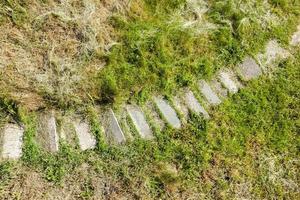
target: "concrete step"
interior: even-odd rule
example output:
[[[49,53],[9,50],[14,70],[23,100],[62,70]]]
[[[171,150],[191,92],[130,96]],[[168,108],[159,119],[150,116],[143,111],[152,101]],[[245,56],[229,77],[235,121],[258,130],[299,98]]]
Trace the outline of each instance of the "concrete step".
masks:
[[[187,105],[186,106],[185,96],[186,90],[181,90],[176,93],[176,94],[177,95],[172,98],[172,101],[174,105],[174,107],[179,114],[182,121],[182,123],[186,123],[189,117],[189,109]]]
[[[47,112],[46,112],[39,114],[38,119],[37,135],[36,139],[37,141],[46,151],[53,152],[53,153],[59,151],[59,136],[57,130],[55,115],[54,111],[49,111]]]
[[[134,105],[127,105],[126,108],[129,115],[137,131],[143,139],[152,139],[153,137],[152,131],[146,120],[144,113],[142,111],[138,106]]]
[[[54,111],[49,111],[38,114],[37,140],[45,149],[51,152],[57,152],[59,149],[59,137],[64,141],[68,141],[68,137],[73,133],[78,141],[81,150],[93,149],[96,144],[96,140],[92,133],[88,122],[74,117],[70,119],[67,126],[62,125],[57,131],[57,124]],[[231,93],[235,93],[244,86],[239,82],[235,73],[231,70],[227,69],[218,73],[216,77],[208,83],[202,80],[199,81],[199,89],[207,101],[213,105],[217,105],[221,103],[222,99],[227,97],[227,92]],[[241,64],[236,67],[237,72],[243,81],[249,81],[259,77],[263,72],[261,66],[273,64],[278,58],[285,58],[291,54],[280,46],[276,41],[272,40],[267,45],[265,53],[257,56],[260,66],[256,63],[255,59],[250,57],[246,57]],[[24,129],[15,124],[7,124],[0,130],[0,159],[17,159],[21,157],[22,153],[22,148]],[[147,103],[142,107],[145,112],[153,127],[159,127],[160,131],[164,127],[164,123],[159,117],[153,106],[154,104],[159,111],[164,120],[172,127],[177,129],[181,128],[182,124],[175,111],[168,101],[159,96],[153,98],[153,102]],[[108,109],[100,118],[100,122],[103,126],[105,133],[111,142],[119,144],[125,142],[126,138],[122,130],[114,112],[112,109]],[[199,114],[203,114],[206,119],[210,118],[209,113],[204,109],[191,91],[187,89],[184,93],[178,95],[173,101],[176,106],[176,109],[185,113],[189,110]],[[153,139],[153,134],[151,129],[141,108],[135,105],[127,105],[126,110],[136,129],[143,139]],[[299,44],[300,30],[294,34],[291,41],[291,45]]]
[[[298,25],[297,30],[293,35],[291,40],[290,43],[291,46],[296,46],[300,45],[300,25]]]
[[[73,123],[77,137],[79,142],[79,146],[82,151],[95,148],[96,144],[96,140],[94,136],[91,132],[89,122],[88,124],[85,120],[75,119]]]
[[[238,92],[239,88],[237,81],[234,81],[235,77],[234,79],[234,73],[231,71],[227,70],[225,71],[226,70],[219,72],[218,77],[223,86],[229,91],[229,93],[233,94]]]
[[[2,139],[0,150],[0,157],[3,159],[10,159],[14,160],[19,159],[22,155],[22,149],[23,139],[24,129],[19,126],[15,124],[6,124],[1,130],[0,135]]]
[[[120,126],[115,114],[111,108],[109,108],[104,114],[101,118],[100,121],[102,124],[109,143],[115,143],[120,144],[125,142],[126,140],[125,136]]]
[[[171,127],[178,129],[181,128],[181,123],[175,111],[169,104],[166,100],[161,97],[155,97],[153,98],[154,102],[161,113],[163,117]]]
[[[279,43],[275,40],[272,40],[268,42],[265,49],[265,52],[257,55],[257,59],[261,67],[263,68],[264,72],[266,72],[272,70],[274,67],[274,62],[278,59],[284,59],[290,56],[291,54],[285,49],[281,47]]]
[[[228,91],[216,77],[212,79],[209,83],[211,87],[216,93],[220,98],[221,100],[227,98],[228,96]]]
[[[237,68],[237,72],[244,81],[250,81],[252,79],[258,78],[261,74],[262,76],[262,71],[260,67],[253,58],[252,58],[248,56],[243,61]]]
[[[209,104],[214,105],[219,105],[221,102],[221,100],[217,95],[212,89],[209,84],[205,81],[204,80],[200,80],[198,84],[200,92],[201,92],[204,97],[208,102]]]
[[[64,116],[60,116],[57,120],[57,130],[59,137],[60,142],[70,145],[70,146],[75,148],[78,144],[78,140],[75,129],[74,124],[73,126],[74,120],[74,116],[72,115],[66,115]]]
[[[203,118],[209,119],[210,117],[206,110],[202,107],[194,95],[192,91],[188,90],[185,95],[185,98],[186,104],[191,111],[196,113],[197,114],[201,114],[205,117]]]

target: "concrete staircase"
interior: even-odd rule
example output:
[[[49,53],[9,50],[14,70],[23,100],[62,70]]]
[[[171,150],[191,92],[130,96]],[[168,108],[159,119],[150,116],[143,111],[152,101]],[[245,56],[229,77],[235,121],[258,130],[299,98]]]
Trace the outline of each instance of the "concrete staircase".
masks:
[[[209,112],[210,108],[218,105],[231,94],[237,93],[241,88],[246,87],[242,84],[257,78],[263,74],[272,71],[274,61],[278,59],[282,59],[286,58],[290,55],[288,51],[284,49],[274,40],[268,43],[264,54],[260,54],[254,57],[248,56],[233,70],[223,69],[211,80],[199,80],[198,85],[199,93],[193,93],[190,89],[185,88],[169,101],[160,96],[156,96],[142,107],[132,104],[124,106],[124,114],[118,115],[110,108],[101,113],[99,117],[107,143],[118,144],[124,143],[128,140],[134,139],[129,126],[122,116],[129,117],[135,130],[140,138],[149,140],[154,139],[153,130],[153,124],[156,128],[163,129],[166,124],[175,129],[180,129],[187,120],[188,114],[191,111],[198,114],[203,115],[205,119],[211,119]],[[59,127],[56,118],[55,112],[53,112],[39,114],[36,141],[46,150],[54,153],[59,151],[59,142],[63,141],[70,144],[75,144],[83,151],[94,148],[97,142],[95,137],[92,133],[89,123],[77,116],[65,117]],[[25,127],[10,123],[5,125],[0,131],[0,160],[5,160],[10,159],[14,160],[19,159],[22,155],[22,148],[24,132]],[[298,30],[293,36],[290,43],[291,47],[300,45],[300,24]],[[152,123],[150,126],[149,119]]]

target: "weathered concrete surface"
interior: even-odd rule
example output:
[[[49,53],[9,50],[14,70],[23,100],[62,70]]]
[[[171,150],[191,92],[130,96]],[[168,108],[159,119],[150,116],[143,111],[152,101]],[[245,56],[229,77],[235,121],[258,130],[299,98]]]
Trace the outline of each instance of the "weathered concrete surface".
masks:
[[[78,138],[75,130],[74,123],[74,119],[78,119],[73,115],[63,115],[65,116],[60,116],[60,122],[61,123],[57,124],[57,131],[59,136],[59,140],[75,148],[77,146]]]
[[[3,135],[2,142],[2,148],[0,148],[1,155],[0,157],[4,159],[18,159],[22,156],[22,152],[23,136],[24,131],[22,128],[15,124],[7,124],[1,131]]]
[[[85,150],[91,149],[95,148],[96,144],[96,140],[93,134],[91,133],[89,125],[86,121],[82,121],[78,119],[77,119],[73,122],[75,130],[75,131],[78,138],[80,149],[84,151]]]
[[[47,151],[52,152],[57,152],[59,149],[59,136],[57,132],[56,121],[54,114],[55,113],[51,111],[48,113],[43,113],[39,115],[38,125],[37,138],[36,137],[37,140]]]
[[[219,79],[224,86],[226,88],[227,88],[230,93],[237,93],[239,88],[238,87],[237,83],[233,81],[232,74],[231,76],[230,72],[222,71],[221,73],[220,71],[218,78],[219,76]]]
[[[143,111],[144,110],[146,115],[148,115],[148,116],[151,121],[151,126],[152,126],[156,129],[160,131],[161,131],[165,128],[165,124],[163,120],[160,117],[157,111],[153,102],[152,101],[148,101],[143,107]]]
[[[205,117],[204,118],[208,119],[210,118],[209,115],[205,109],[203,108],[195,97],[193,93],[191,93],[193,92],[188,90],[185,95],[185,97],[186,103],[189,109],[197,114],[201,114]]]
[[[229,97],[228,96],[228,90],[224,87],[223,86],[216,78],[212,79],[212,81],[211,79],[210,84],[212,88],[216,93],[218,95],[223,98]]]
[[[186,91],[180,91],[176,93],[176,97],[175,95],[172,99],[175,109],[180,113],[182,117],[183,123],[186,123],[188,119],[189,115],[189,111],[184,98]]]
[[[272,40],[270,41],[269,41],[266,47],[265,52],[264,54],[259,54],[257,57],[257,59],[262,67],[263,67],[266,71],[269,66],[269,69],[275,67],[272,65],[276,60],[277,59],[284,59],[290,56],[290,53],[286,50],[282,48],[276,40]]]
[[[221,100],[220,99],[212,89],[209,84],[205,81],[204,80],[200,80],[198,86],[199,84],[199,89],[205,98],[209,103],[213,105],[217,105],[221,103]]]
[[[105,133],[109,139],[114,140],[108,142],[117,143],[119,144],[125,142],[126,140],[125,136],[114,113],[112,109],[110,109],[104,114],[103,123]]]
[[[133,128],[129,125],[128,120],[128,112],[126,108],[126,106],[122,106],[122,108],[118,110],[118,113],[115,113],[117,119],[119,123],[121,129],[126,139],[126,141],[133,141],[134,139],[134,137],[131,128]]]
[[[179,129],[180,127],[181,129],[181,123],[174,109],[169,105],[167,101],[160,97],[155,97],[154,100],[155,103],[158,108],[163,116],[171,127]]]
[[[300,45],[300,25],[299,25],[296,32],[294,33],[290,42],[290,45],[295,46]]]
[[[147,122],[143,112],[142,111],[138,106],[134,105],[127,105],[126,108],[129,115],[135,127],[142,138],[147,139],[152,139],[153,137],[152,131],[151,130]]]
[[[250,57],[246,57],[244,60],[237,68],[238,73],[239,73],[243,80],[248,81],[252,79],[257,78],[262,74],[262,70],[261,69],[254,59]]]

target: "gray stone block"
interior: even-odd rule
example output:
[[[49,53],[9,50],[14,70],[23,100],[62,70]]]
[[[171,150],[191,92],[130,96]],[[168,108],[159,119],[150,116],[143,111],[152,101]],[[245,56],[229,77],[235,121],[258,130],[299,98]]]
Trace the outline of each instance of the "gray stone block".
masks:
[[[246,57],[242,63],[238,66],[237,70],[238,72],[241,76],[243,80],[248,81],[252,79],[257,78],[262,74],[262,70],[261,69],[254,59],[249,57]]]
[[[105,132],[108,138],[114,140],[112,141],[119,144],[122,143],[126,141],[126,139],[123,132],[115,115],[112,109],[109,109],[105,114],[103,125],[104,125]]]
[[[54,112],[49,112],[51,113],[46,113],[40,114],[39,118],[37,136],[37,140],[47,151],[52,152],[57,152],[59,149],[59,136],[57,132],[56,121],[55,117],[54,116]]]
[[[76,147],[78,137],[77,137],[74,125],[74,116],[60,116],[60,122],[57,127],[57,131],[59,135],[59,140],[73,147]]]
[[[123,107],[119,109],[117,115],[116,113],[116,117],[119,123],[120,127],[123,132],[124,135],[126,139],[126,141],[133,141],[134,139],[134,137],[129,123],[128,122],[128,112],[126,108],[126,106],[121,106]]]
[[[85,150],[91,149],[95,148],[96,144],[96,140],[93,134],[91,133],[89,125],[87,122],[86,122],[78,119],[73,122],[76,134],[78,138],[80,149],[84,151]]]
[[[210,84],[213,89],[217,94],[218,95],[223,98],[229,97],[228,96],[228,90],[215,78],[211,80],[210,83]]]
[[[143,113],[139,107],[135,105],[127,105],[126,108],[129,115],[131,119],[132,120],[135,127],[142,138],[147,139],[152,139],[153,137],[152,132],[149,126]]]
[[[1,158],[6,159],[14,159],[12,160],[18,159],[22,156],[22,152],[23,136],[24,131],[22,128],[15,124],[7,124],[3,129],[2,149],[1,154]]]
[[[299,25],[296,32],[294,33],[290,42],[290,45],[295,46],[300,45],[300,25]]]
[[[179,129],[180,127],[181,129],[181,123],[174,109],[169,105],[167,101],[160,97],[155,97],[154,100],[155,103],[161,113],[171,127]]]
[[[260,64],[264,69],[265,70],[274,68],[274,66],[272,64],[278,59],[284,59],[290,56],[290,53],[286,50],[282,48],[276,40],[273,40],[269,41],[266,47],[265,52],[264,54],[260,54],[257,56],[257,60],[258,60]]]
[[[210,118],[209,115],[205,109],[203,108],[195,97],[193,93],[191,93],[193,92],[188,90],[185,95],[186,104],[190,110],[196,113],[197,114],[201,114],[205,117],[204,118],[208,119]]]
[[[188,107],[187,106],[185,102],[185,98],[184,96],[186,92],[187,91],[178,91],[176,94],[176,96],[172,98],[173,103],[176,110],[181,114],[183,119],[181,120],[184,120],[183,123],[186,123],[188,119],[189,113]]]
[[[161,131],[165,128],[165,124],[163,120],[162,120],[157,112],[157,111],[153,102],[152,101],[148,101],[143,107],[143,109],[148,116],[151,121],[151,125],[157,129],[157,130]]]
[[[205,81],[204,80],[200,80],[199,83],[199,89],[205,98],[208,102],[209,103],[213,105],[217,105],[221,103],[221,100],[220,99],[212,89],[209,84]]]
[[[221,73],[220,71],[218,78],[219,76],[219,79],[224,86],[226,88],[227,88],[230,93],[236,93],[238,92],[238,88],[237,83],[234,82],[232,78],[230,73],[228,72],[222,71]]]

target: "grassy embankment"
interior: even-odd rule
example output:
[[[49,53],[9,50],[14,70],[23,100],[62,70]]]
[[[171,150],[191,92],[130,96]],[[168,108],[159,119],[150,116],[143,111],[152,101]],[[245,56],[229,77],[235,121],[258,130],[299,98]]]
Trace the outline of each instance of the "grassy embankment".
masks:
[[[100,142],[96,150],[82,153],[65,145],[57,155],[49,155],[41,150],[32,139],[35,133],[35,114],[27,111],[26,106],[12,98],[10,91],[3,90],[1,105],[4,120],[14,117],[26,125],[24,155],[18,164],[6,163],[0,164],[0,197],[21,197],[25,195],[42,198],[43,194],[57,196],[57,190],[61,191],[60,195],[70,195],[85,198],[91,198],[98,195],[107,195],[111,197],[170,198],[200,198],[207,195],[213,198],[287,198],[294,199],[299,197],[299,138],[297,134],[299,127],[299,71],[300,59],[298,50],[293,53],[295,57],[279,64],[279,68],[271,78],[265,76],[251,83],[238,94],[233,96],[214,111],[212,121],[207,122],[197,116],[191,116],[191,120],[182,130],[178,131],[168,128],[162,132],[155,132],[156,140],[149,142],[137,140],[120,147],[110,147]],[[170,1],[146,1],[142,4],[133,3],[125,15],[118,14],[110,19],[117,42],[107,53],[91,53],[84,62],[89,63],[105,59],[107,66],[97,72],[88,85],[96,92],[87,98],[53,92],[39,91],[40,87],[34,92],[42,97],[43,105],[69,110],[74,105],[83,105],[87,108],[96,101],[104,103],[113,102],[117,104],[130,97],[142,103],[148,98],[153,91],[160,91],[167,95],[171,94],[176,88],[189,85],[192,89],[199,78],[210,78],[219,68],[235,66],[246,54],[256,54],[270,38],[276,38],[284,45],[288,44],[290,34],[295,30],[299,8],[294,1],[271,1],[267,4],[251,1],[237,5],[235,1],[214,1],[209,4],[210,10],[202,18],[198,18],[181,6],[185,1],[176,1],[170,5]],[[3,24],[12,23],[21,29],[22,22],[18,24],[19,17],[5,13],[1,15]],[[2,4],[21,9],[20,14],[25,13],[29,5],[19,4],[15,1],[3,1]],[[88,112],[93,128],[93,132],[101,139],[101,132],[95,116]],[[198,19],[192,27],[183,29],[182,25],[194,19]],[[251,9],[242,12],[241,7],[249,4]],[[36,189],[40,190],[40,194],[32,194]],[[30,14],[23,14],[30,19]],[[2,76],[1,82],[7,78]],[[37,180],[32,182],[32,176]]]

